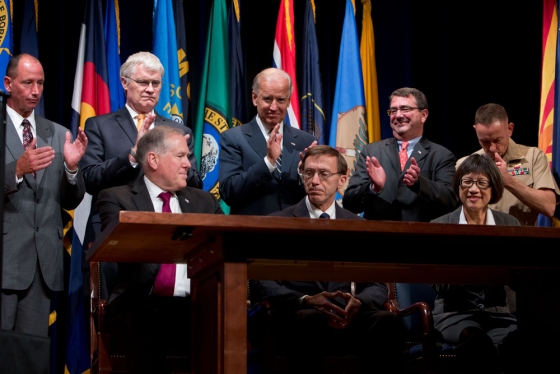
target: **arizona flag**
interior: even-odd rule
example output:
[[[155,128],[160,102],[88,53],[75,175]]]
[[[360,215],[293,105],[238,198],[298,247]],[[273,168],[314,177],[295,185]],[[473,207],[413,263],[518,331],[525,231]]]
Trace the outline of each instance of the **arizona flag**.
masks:
[[[362,149],[368,142],[362,70],[353,3],[351,0],[346,0],[346,8],[341,41],[336,84],[329,140],[329,145],[339,150],[347,161],[351,176],[355,169],[356,161]],[[338,192],[343,196],[347,184]]]
[[[284,70],[291,77],[292,85],[292,91],[290,99],[290,105],[288,108],[288,114],[284,120],[288,124],[296,128],[300,128],[299,94],[298,94],[296,78],[296,51],[294,27],[294,11],[293,0],[281,0],[277,22],[273,53],[273,67]]]
[[[558,54],[560,50],[558,47],[558,35],[559,31],[558,18],[558,7],[555,0],[544,0],[543,5],[542,57],[541,84],[541,97],[538,146],[547,155],[552,171],[557,183],[560,181],[560,131],[557,124],[560,124],[560,80],[556,79],[556,72],[560,69],[559,65],[560,61]],[[560,227],[558,207],[552,220],[544,215],[539,214],[537,222],[537,226],[549,226]]]
[[[179,75],[178,53],[174,14],[171,0],[154,0],[153,37],[153,52],[160,60],[164,68],[165,72],[160,93],[160,97],[155,109],[161,114],[170,118],[177,122],[184,123],[182,102],[181,97],[181,83]]]
[[[9,61],[13,55],[13,40],[12,31],[11,2],[10,0],[0,0],[0,74],[4,75],[6,70],[7,65]]]
[[[81,27],[80,40],[72,103],[72,111],[71,130],[75,138],[79,126],[83,129],[86,120],[90,117],[110,112],[109,90],[107,84],[107,69],[103,19],[101,1],[95,0],[88,0],[86,5],[84,22]],[[84,299],[82,267],[82,260],[84,249],[86,226],[91,206],[91,196],[87,193],[82,202],[74,211],[73,228],[74,232],[70,255],[70,276],[68,290],[68,302],[69,306],[67,326],[66,367],[65,372],[71,374],[81,374],[89,371],[90,363],[87,334],[84,310]]]

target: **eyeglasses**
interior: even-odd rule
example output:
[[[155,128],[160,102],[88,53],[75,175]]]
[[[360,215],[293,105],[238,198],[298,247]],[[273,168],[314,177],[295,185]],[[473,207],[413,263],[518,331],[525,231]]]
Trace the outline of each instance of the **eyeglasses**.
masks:
[[[460,186],[463,188],[471,188],[475,183],[479,189],[487,189],[489,188],[491,184],[489,180],[484,179],[478,180],[474,180],[466,178],[460,180]]]
[[[144,88],[146,88],[151,84],[154,89],[158,89],[160,86],[162,82],[161,80],[137,80],[130,77],[125,77],[133,81],[141,87]]]
[[[334,173],[326,170],[317,170],[317,171],[313,169],[305,169],[303,172],[303,176],[305,180],[309,180],[314,178],[315,174],[317,173],[320,179],[324,181],[328,180],[332,175],[339,174],[343,174],[339,172]]]
[[[399,110],[404,114],[409,113],[413,110],[419,109],[418,110],[424,109],[422,108],[417,107],[401,106],[403,107],[395,108],[391,108],[387,110],[387,114],[390,116],[396,114]]]

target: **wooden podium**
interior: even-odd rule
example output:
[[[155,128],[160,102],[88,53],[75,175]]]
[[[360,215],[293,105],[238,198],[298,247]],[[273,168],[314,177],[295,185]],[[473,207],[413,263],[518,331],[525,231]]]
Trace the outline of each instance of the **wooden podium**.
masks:
[[[551,328],[533,317],[537,307],[549,307],[547,299],[558,299],[560,264],[556,259],[555,249],[560,243],[560,230],[553,228],[486,226],[382,221],[322,220],[261,216],[236,216],[205,214],[178,214],[124,211],[103,232],[87,253],[87,261],[117,262],[187,263],[193,304],[192,374],[212,373],[246,374],[247,370],[247,279],[270,279],[332,281],[361,281],[423,283],[513,284],[518,286],[519,327],[527,340],[527,355],[534,370],[537,357],[546,366],[548,358],[534,348],[535,339],[545,339]],[[531,295],[545,283],[551,285],[543,295],[542,305],[535,306]]]

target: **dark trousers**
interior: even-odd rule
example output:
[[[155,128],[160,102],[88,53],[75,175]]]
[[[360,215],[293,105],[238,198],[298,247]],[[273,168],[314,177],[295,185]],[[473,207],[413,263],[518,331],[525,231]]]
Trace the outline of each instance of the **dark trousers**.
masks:
[[[165,356],[184,356],[190,354],[190,340],[191,308],[190,297],[167,297],[147,295],[134,297],[125,293],[111,302],[108,309],[111,337],[111,349],[113,353],[121,352],[127,356],[127,369],[132,373],[171,373],[171,368],[167,367]]]
[[[275,342],[275,349],[287,353],[290,364],[290,372],[297,373],[324,373],[324,355],[356,354],[362,357],[361,370],[365,373],[380,373],[384,372],[399,373],[401,368],[406,329],[401,319],[394,314],[386,311],[368,311],[359,314],[346,329],[334,329],[328,326],[324,313],[314,309],[305,309],[297,311],[293,316],[272,317]]]

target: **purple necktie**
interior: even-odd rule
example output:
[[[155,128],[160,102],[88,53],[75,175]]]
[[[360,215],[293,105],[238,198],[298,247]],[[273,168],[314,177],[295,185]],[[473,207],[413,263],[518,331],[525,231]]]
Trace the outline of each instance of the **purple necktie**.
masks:
[[[167,296],[173,296],[174,292],[176,271],[176,264],[161,264],[160,269],[155,279],[153,293],[158,295]],[[170,204],[170,200],[173,195],[169,192],[162,192],[157,196],[163,201],[162,212],[165,213],[171,213]]]
[[[26,119],[25,118],[22,122],[23,130],[23,147],[26,151],[27,150],[33,140],[33,135],[30,122]],[[33,177],[36,178],[36,174],[37,173],[33,172]]]

